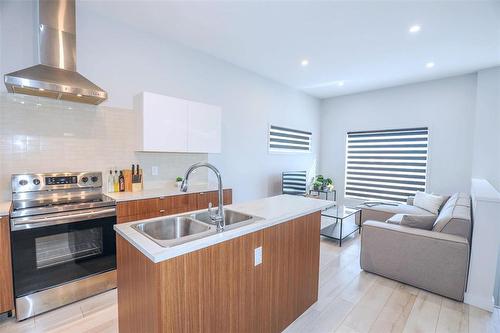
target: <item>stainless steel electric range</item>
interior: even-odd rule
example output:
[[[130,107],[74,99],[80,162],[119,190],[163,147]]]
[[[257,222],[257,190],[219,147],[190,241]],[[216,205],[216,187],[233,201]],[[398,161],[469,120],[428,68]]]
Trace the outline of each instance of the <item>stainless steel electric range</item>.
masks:
[[[12,187],[13,209],[11,216],[11,235],[15,299],[17,320],[21,320],[102,292],[116,287],[116,247],[113,226],[116,222],[116,202],[102,193],[102,174],[98,172],[82,172],[78,173],[21,174],[12,175]]]

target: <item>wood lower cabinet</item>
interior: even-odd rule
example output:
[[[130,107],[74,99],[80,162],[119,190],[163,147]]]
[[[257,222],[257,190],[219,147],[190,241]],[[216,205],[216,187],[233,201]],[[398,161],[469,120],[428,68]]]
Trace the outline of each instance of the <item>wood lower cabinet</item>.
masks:
[[[134,201],[119,202],[116,207],[117,213],[117,223],[123,223],[143,219],[152,218],[160,215],[159,202],[158,197],[153,199],[133,200]]]
[[[204,209],[208,208],[210,201],[213,207],[218,206],[218,191],[210,191],[208,192],[204,192],[196,193],[196,209]],[[232,203],[232,189],[224,189],[223,192],[223,197],[224,205],[228,205]]]
[[[214,207],[218,205],[217,191],[209,191],[207,192],[193,193],[181,195],[169,196],[148,199],[136,200],[121,202],[117,203],[117,223],[122,223],[168,215],[177,214],[207,208],[210,201]],[[232,203],[232,189],[224,189],[224,206]]]
[[[14,307],[13,300],[12,267],[11,260],[10,233],[9,222],[9,217],[0,217],[0,313],[12,311]]]
[[[119,235],[117,239],[118,313],[120,333],[139,332],[281,332],[317,300],[318,290],[320,238],[320,213],[318,212],[190,253],[155,264]],[[263,263],[254,267],[254,250],[262,245]]]

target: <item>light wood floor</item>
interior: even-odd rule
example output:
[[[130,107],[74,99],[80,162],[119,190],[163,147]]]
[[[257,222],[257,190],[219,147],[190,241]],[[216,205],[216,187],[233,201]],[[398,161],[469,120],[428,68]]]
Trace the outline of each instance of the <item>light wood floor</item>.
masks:
[[[491,313],[362,271],[359,267],[359,256],[360,244],[358,235],[345,242],[341,248],[334,242],[325,239],[321,240],[320,279],[319,300],[291,325],[286,329],[285,333],[300,332],[317,333],[336,332],[457,332],[500,332],[500,314],[498,310]],[[12,318],[0,321],[0,333],[35,332],[97,332],[102,333],[117,332],[117,311],[116,290],[102,294],[18,323]]]

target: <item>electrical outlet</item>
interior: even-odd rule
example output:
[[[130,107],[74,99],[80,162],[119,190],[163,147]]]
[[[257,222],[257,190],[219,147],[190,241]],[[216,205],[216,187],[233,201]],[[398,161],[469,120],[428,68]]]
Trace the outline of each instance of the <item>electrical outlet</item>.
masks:
[[[259,247],[254,250],[254,266],[260,265],[262,262],[262,247]]]
[[[154,176],[158,176],[159,170],[158,166],[152,166],[152,175]]]

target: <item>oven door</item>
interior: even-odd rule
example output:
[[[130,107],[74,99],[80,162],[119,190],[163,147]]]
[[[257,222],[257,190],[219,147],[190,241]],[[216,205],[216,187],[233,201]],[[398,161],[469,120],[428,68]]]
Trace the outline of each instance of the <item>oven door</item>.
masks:
[[[116,254],[115,233],[113,227],[116,222],[116,214],[112,208],[94,210],[90,212],[83,211],[72,215],[54,214],[36,218],[13,219],[11,229],[14,287],[15,294],[17,298],[96,274],[116,269]]]

